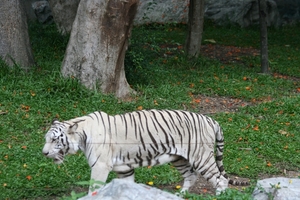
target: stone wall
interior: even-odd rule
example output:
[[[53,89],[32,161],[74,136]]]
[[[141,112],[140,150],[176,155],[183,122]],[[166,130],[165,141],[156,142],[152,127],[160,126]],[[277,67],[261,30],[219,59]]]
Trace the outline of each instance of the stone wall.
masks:
[[[246,27],[254,24],[258,24],[259,18],[257,0],[206,0],[205,4],[205,19],[209,19],[220,25],[232,24],[236,24],[242,27]],[[137,14],[135,18],[135,24],[155,23],[176,23],[187,22],[188,14],[188,8],[189,0],[140,0],[140,3]],[[280,26],[288,24],[294,24],[300,21],[300,0],[267,0],[268,14],[268,25],[273,26]],[[26,0],[26,2],[32,3],[33,0]]]

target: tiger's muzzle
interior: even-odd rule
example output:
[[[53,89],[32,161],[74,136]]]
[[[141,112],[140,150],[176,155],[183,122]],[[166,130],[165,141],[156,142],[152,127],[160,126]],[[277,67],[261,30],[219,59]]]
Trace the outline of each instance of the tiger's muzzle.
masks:
[[[51,158],[52,158],[55,164],[59,164],[63,163],[64,159],[64,153],[61,149],[58,153],[54,154],[55,153],[50,153],[47,151],[43,151],[43,153],[46,157]]]

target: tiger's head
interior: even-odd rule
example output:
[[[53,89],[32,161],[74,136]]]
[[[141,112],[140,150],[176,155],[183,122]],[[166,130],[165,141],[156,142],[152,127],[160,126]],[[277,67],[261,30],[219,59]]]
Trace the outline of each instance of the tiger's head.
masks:
[[[74,135],[78,125],[77,123],[71,124],[64,122],[59,122],[58,120],[54,120],[50,128],[46,134],[45,137],[46,142],[44,146],[42,151],[45,156],[54,160],[54,163],[59,164],[63,163],[64,158],[68,153],[72,154],[76,153],[79,148],[78,143],[74,142]]]

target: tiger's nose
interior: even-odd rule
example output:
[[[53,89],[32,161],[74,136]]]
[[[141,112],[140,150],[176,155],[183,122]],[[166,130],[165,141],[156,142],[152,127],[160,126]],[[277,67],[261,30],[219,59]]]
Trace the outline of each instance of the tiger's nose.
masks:
[[[49,153],[50,152],[43,152],[43,153],[46,157]]]

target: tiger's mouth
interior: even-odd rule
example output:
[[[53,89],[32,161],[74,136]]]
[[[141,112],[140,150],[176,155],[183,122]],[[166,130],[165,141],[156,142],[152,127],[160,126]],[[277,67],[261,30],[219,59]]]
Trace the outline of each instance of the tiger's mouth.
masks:
[[[55,164],[59,164],[63,163],[63,158],[55,158],[53,159]]]
[[[60,151],[53,159],[53,160],[55,164],[59,164],[63,163],[64,159],[64,155],[62,150],[60,150]]]

